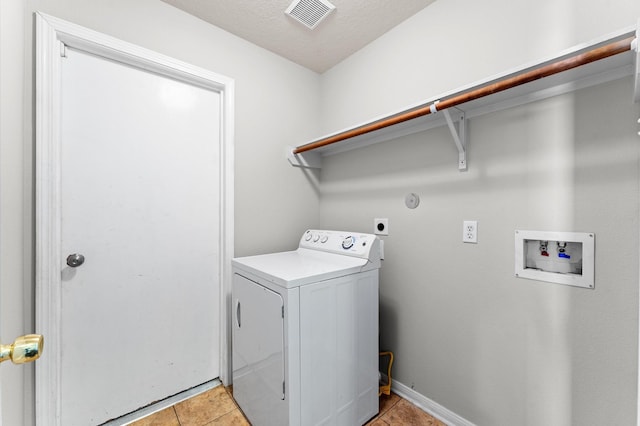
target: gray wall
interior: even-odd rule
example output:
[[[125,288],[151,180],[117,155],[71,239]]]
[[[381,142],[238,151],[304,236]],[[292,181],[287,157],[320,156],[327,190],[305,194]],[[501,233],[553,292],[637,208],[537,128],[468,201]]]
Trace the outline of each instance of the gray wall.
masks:
[[[637,120],[640,115],[640,105],[631,103],[632,81],[626,79],[472,119],[469,124],[469,172],[457,172],[457,152],[445,127],[325,158],[320,180],[321,227],[372,231],[374,217],[388,217],[390,234],[385,240],[385,259],[381,272],[381,347],[395,351],[394,379],[478,425],[636,425],[637,398],[638,327],[639,185]],[[348,127],[529,62],[636,23],[640,10],[638,2],[539,2],[440,0],[322,75],[324,132]],[[515,229],[588,232],[596,233],[596,290],[590,290],[514,278],[514,233]],[[479,220],[479,244],[461,243],[462,220]],[[404,207],[404,195],[416,191],[423,201],[415,211]]]
[[[319,75],[210,25],[158,0],[3,0],[0,4],[0,93],[0,159],[0,339],[7,343],[18,335],[34,331],[33,312],[33,133],[33,13],[38,10],[213,71],[235,79],[235,253],[241,255],[294,248],[303,230],[319,222],[318,196],[306,175],[288,166],[284,156],[284,147],[310,138],[317,133]],[[33,366],[14,366],[2,365],[2,418],[7,425],[30,425],[33,417],[32,385]]]
[[[470,123],[469,172],[457,172],[456,152],[447,129],[441,128],[332,157],[322,169],[322,227],[371,231],[374,217],[388,217],[390,234],[385,240],[385,258],[381,272],[381,347],[396,353],[393,378],[477,425],[635,425],[638,321],[638,141],[635,122],[640,111],[629,99],[632,84],[627,79],[474,119]],[[515,229],[590,232],[596,233],[596,290],[590,290],[514,278],[514,233]],[[479,242],[475,245],[461,243],[462,221],[470,219],[478,220]],[[404,207],[404,196],[411,191],[419,194],[422,202],[415,211]],[[603,101],[608,108],[590,107]]]
[[[349,57],[322,75],[322,92],[323,133],[329,133],[367,121],[373,118],[403,109],[408,106],[528,63],[534,63],[567,49],[629,26],[635,26],[640,16],[640,3],[635,0],[614,0],[599,2],[586,2],[579,0],[483,0],[447,0],[437,1]]]

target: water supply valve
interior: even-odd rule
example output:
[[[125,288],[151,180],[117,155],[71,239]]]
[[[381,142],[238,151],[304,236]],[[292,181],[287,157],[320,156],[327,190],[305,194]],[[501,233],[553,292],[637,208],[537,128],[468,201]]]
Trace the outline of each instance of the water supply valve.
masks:
[[[548,250],[547,252],[548,241],[540,241],[540,245],[539,248],[541,256],[543,256],[548,257],[549,255]]]

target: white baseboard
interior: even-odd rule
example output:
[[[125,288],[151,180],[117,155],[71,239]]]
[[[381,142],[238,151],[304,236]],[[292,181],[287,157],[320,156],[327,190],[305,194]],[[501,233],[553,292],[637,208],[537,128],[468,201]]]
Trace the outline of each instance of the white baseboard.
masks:
[[[393,379],[392,384],[392,391],[443,422],[450,426],[475,426],[473,423],[467,420],[407,386]]]

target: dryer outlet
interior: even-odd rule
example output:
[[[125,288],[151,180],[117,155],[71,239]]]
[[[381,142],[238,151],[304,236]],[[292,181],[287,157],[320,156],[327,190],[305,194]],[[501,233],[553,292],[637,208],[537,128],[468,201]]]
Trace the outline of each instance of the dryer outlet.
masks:
[[[375,218],[374,221],[374,234],[379,235],[389,235],[388,226],[389,228],[389,222],[388,218]]]

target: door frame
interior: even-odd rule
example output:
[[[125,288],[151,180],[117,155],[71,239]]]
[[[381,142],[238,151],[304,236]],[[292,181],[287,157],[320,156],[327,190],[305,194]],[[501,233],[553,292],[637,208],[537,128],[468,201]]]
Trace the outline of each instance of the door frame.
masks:
[[[36,94],[35,217],[35,241],[36,331],[45,336],[47,350],[36,366],[36,425],[60,425],[61,363],[60,345],[61,339],[61,270],[63,263],[61,247],[60,120],[61,90],[61,57],[68,46],[141,69],[147,70],[220,93],[221,104],[220,157],[220,238],[219,242],[220,318],[220,377],[223,383],[230,383],[230,348],[231,260],[233,256],[233,217],[234,195],[233,191],[234,83],[232,79],[115,38],[45,14],[37,12],[35,17],[36,25]]]

